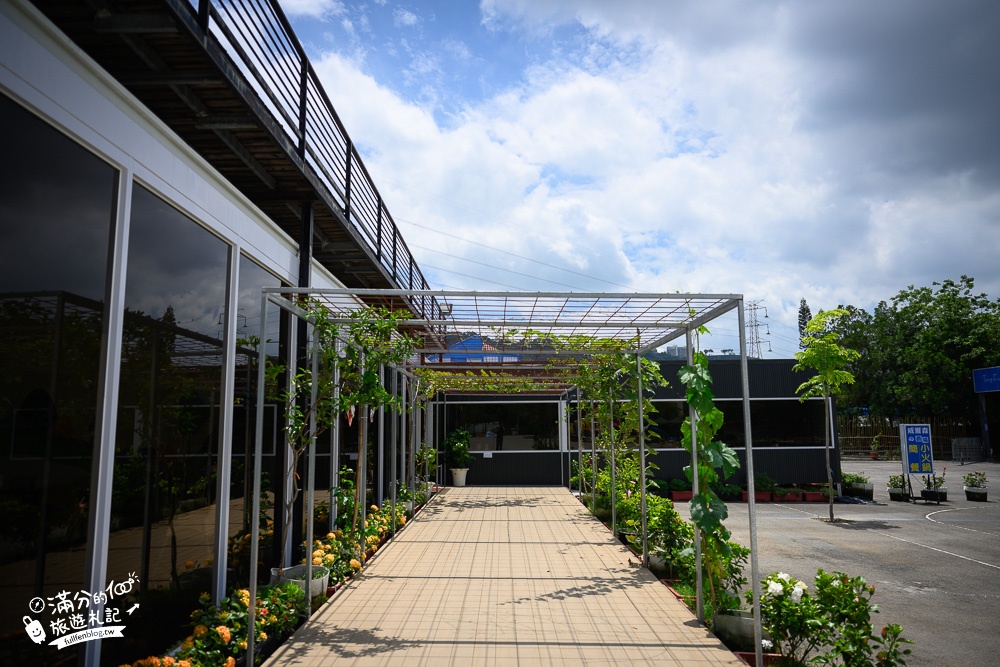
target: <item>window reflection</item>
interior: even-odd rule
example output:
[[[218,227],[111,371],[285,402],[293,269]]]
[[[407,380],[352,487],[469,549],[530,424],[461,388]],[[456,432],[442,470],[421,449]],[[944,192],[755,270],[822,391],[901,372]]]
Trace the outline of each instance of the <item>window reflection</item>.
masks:
[[[248,258],[241,255],[239,269],[235,382],[235,399],[233,419],[233,455],[231,463],[231,491],[227,583],[230,588],[249,585],[252,518],[251,496],[253,483],[257,396],[257,341],[260,337],[261,311],[261,288],[280,286],[279,279]],[[276,564],[273,516],[273,483],[279,479],[280,473],[276,464],[276,443],[278,439],[277,405],[270,404],[265,407],[263,450],[261,533],[260,550],[261,572],[265,573]],[[277,361],[286,353],[288,317],[278,307],[269,307],[264,336],[268,358]]]
[[[222,334],[229,246],[140,185],[133,189],[126,286],[118,419],[112,499],[112,531],[109,547],[109,578],[137,571],[141,585],[140,610],[128,621],[132,643],[104,642],[105,659],[117,664],[158,653],[184,636],[189,612],[198,606],[198,595],[210,590],[223,355]]]
[[[6,97],[0,94],[0,127],[4,127],[4,159],[0,161],[0,247],[7,250],[0,265],[0,362],[3,372],[0,393],[0,592],[5,603],[0,608],[0,664],[35,664],[39,650],[24,634],[22,617],[32,596],[52,596],[63,590],[78,591],[83,587],[89,513],[102,322],[106,312],[103,303],[117,171]],[[77,648],[61,650],[59,658],[74,662]]]

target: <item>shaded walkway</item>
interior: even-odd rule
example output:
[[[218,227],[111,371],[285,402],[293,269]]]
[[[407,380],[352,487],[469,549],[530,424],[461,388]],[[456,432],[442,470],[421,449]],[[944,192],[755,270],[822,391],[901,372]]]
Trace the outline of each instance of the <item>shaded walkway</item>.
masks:
[[[360,576],[315,615],[265,664],[313,666],[328,665],[556,665],[740,665],[731,652],[695,621],[692,614],[624,550],[566,489],[550,487],[491,488],[447,488],[394,541],[383,549]]]

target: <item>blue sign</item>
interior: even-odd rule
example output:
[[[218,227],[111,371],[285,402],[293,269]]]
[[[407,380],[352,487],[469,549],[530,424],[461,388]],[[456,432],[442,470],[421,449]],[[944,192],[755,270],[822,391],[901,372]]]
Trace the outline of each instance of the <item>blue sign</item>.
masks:
[[[900,424],[904,466],[907,473],[912,474],[934,474],[930,427],[927,424]]]
[[[996,392],[1000,391],[1000,367],[985,368],[973,370],[973,380],[975,393],[979,393]]]

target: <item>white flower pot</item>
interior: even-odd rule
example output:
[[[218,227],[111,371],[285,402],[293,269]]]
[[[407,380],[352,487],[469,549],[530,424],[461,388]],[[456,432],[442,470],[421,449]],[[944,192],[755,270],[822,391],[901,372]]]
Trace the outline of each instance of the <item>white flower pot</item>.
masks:
[[[452,472],[454,486],[458,487],[462,487],[466,486],[466,480],[468,469],[466,468],[456,468],[451,470],[451,474]]]
[[[302,564],[284,568],[272,568],[272,584],[290,581],[298,586],[305,593],[306,587],[307,565]],[[329,569],[325,567],[312,565],[313,577],[309,590],[309,599],[326,592],[329,580]],[[323,573],[320,577],[316,577],[317,572]]]
[[[988,490],[987,487],[973,487],[965,486],[963,488],[966,494],[967,500],[973,501],[986,502]]]

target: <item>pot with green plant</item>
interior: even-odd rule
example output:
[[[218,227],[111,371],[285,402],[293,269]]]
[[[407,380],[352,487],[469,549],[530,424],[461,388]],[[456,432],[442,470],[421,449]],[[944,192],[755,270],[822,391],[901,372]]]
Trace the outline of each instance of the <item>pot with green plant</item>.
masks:
[[[785,487],[775,486],[772,492],[773,496],[775,502],[801,502],[803,498],[801,489],[794,487]]]
[[[980,471],[976,471],[963,476],[964,485],[964,489],[968,501],[987,502],[987,478],[985,473]]]
[[[757,502],[771,502],[772,498],[772,493],[776,485],[775,480],[765,473],[761,472],[754,473],[754,500]],[[748,501],[748,491],[742,491],[742,501]]]
[[[672,479],[669,484],[670,490],[670,497],[674,502],[685,501],[689,501],[693,498],[692,481],[684,477]]]
[[[863,473],[853,473],[845,472],[842,476],[842,482],[844,495],[873,500],[873,485],[870,481],[869,477]]]
[[[933,473],[922,477],[924,487],[921,491],[921,498],[925,500],[941,502],[942,501],[947,501],[947,493],[948,489],[945,485],[945,479],[946,467],[942,469],[942,474],[939,476]]]
[[[904,475],[900,474],[898,475],[890,475],[887,486],[887,491],[891,501],[909,501],[909,494],[907,490],[906,479]]]
[[[456,487],[465,486],[469,465],[473,458],[469,450],[471,435],[466,429],[456,429],[446,436],[444,443],[448,464],[452,474],[453,482]]]

